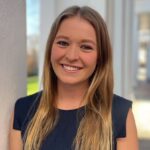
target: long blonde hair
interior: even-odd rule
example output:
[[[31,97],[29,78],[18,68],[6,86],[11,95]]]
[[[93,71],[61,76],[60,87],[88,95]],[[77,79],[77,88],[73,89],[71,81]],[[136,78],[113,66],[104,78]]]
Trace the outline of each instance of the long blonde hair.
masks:
[[[73,6],[64,10],[56,19],[52,26],[51,31],[47,43],[44,66],[43,77],[43,90],[39,105],[35,114],[32,119],[29,123],[26,131],[24,145],[24,150],[39,150],[43,140],[45,139],[47,135],[51,133],[57,123],[58,119],[58,113],[55,107],[55,98],[57,94],[57,78],[54,72],[50,61],[52,45],[58,30],[63,20],[72,17],[79,15],[82,18],[88,21],[94,28],[96,32],[98,52],[98,58],[96,68],[89,80],[90,84],[88,89],[84,98],[87,102],[85,114],[81,121],[75,138],[73,143],[76,150],[110,150],[112,146],[112,119],[111,114],[112,108],[113,86],[113,80],[112,57],[112,50],[107,29],[105,22],[102,18],[96,11],[91,8],[86,6],[82,7],[77,6]]]

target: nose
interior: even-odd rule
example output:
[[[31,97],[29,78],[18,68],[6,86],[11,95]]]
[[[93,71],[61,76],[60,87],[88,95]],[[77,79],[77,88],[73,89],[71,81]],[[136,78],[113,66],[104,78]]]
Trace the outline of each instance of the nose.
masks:
[[[75,44],[73,45],[72,45],[68,48],[66,53],[66,57],[69,61],[73,61],[78,59],[79,57],[79,49],[77,45]]]

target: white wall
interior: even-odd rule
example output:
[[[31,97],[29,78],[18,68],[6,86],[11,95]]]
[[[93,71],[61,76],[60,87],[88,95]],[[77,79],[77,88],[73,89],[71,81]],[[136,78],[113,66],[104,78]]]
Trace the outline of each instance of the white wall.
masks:
[[[26,33],[25,10],[25,1],[21,1],[15,0],[12,1],[8,0],[0,0],[0,150],[6,150],[8,149],[7,145],[8,139],[8,132],[10,115],[13,109],[13,106],[17,98],[26,94]]]

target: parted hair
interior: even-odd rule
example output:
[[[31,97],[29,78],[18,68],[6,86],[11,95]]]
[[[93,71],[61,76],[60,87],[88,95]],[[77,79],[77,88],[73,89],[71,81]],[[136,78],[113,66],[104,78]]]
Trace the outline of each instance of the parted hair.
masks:
[[[112,49],[108,33],[107,27],[103,19],[98,12],[91,8],[87,6],[80,7],[78,6],[71,6],[63,11],[56,19],[53,24],[48,39],[46,48],[44,65],[43,74],[43,89],[39,104],[36,112],[31,120],[28,125],[24,137],[24,150],[39,150],[43,141],[46,137],[54,128],[57,123],[58,119],[59,113],[56,108],[55,99],[57,95],[57,78],[53,70],[51,62],[51,52],[53,43],[55,39],[57,33],[61,24],[65,19],[78,16],[87,21],[92,25],[95,30],[97,43],[98,57],[96,67],[93,73],[89,79],[89,87],[83,99],[86,101],[85,111],[85,115],[81,120],[78,128],[77,133],[73,142],[73,148],[76,150],[112,150],[112,116],[111,114],[112,110],[113,88],[113,78],[112,55]]]

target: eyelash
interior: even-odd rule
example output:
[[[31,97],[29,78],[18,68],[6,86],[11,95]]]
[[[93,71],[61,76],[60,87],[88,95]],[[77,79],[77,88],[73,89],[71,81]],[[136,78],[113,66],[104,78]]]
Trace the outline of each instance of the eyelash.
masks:
[[[93,48],[91,46],[87,45],[81,45],[81,48],[85,50],[92,50]]]
[[[69,45],[69,43],[65,41],[59,41],[56,43],[62,47],[70,46]]]
[[[61,47],[66,47],[70,45],[70,43],[66,41],[60,40],[62,41],[58,41],[57,44]],[[89,45],[85,44],[84,44],[80,46],[81,49],[86,51],[87,50],[93,50],[93,47]]]

